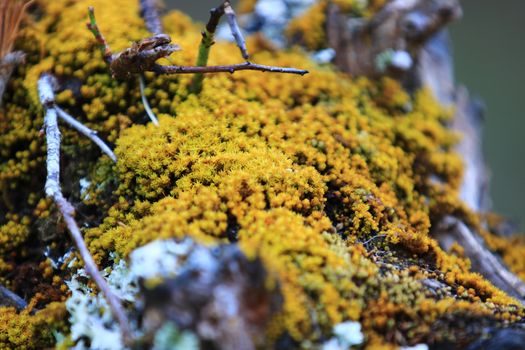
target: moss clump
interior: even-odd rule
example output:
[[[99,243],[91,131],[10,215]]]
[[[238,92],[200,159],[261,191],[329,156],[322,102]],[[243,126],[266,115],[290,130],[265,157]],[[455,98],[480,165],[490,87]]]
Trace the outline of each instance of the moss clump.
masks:
[[[53,331],[58,329],[65,328],[66,309],[62,303],[50,303],[42,310],[40,310],[33,314],[32,311],[33,305],[21,312],[17,312],[14,308],[8,308],[4,307],[0,308],[0,348],[5,349],[40,349],[45,348],[54,343]]]
[[[191,75],[161,76],[147,75],[146,95],[160,118],[160,127],[145,123],[137,83],[112,80],[85,24],[88,4],[96,7],[99,25],[114,50],[123,49],[131,41],[147,36],[136,1],[60,1],[41,3],[42,19],[25,30],[18,46],[28,53],[28,64],[17,71],[7,93],[5,111],[0,114],[0,181],[4,196],[0,208],[10,214],[0,217],[6,237],[17,237],[16,247],[24,246],[42,230],[58,249],[66,243],[63,227],[43,197],[44,169],[44,142],[37,134],[43,119],[35,85],[40,73],[48,70],[59,77],[63,90],[58,97],[61,105],[114,144],[119,161],[113,169],[90,144],[75,133],[64,129],[64,190],[77,207],[79,221],[91,226],[84,230],[91,250],[99,263],[106,263],[110,251],[126,258],[133,249],[156,239],[187,236],[204,243],[235,241],[248,256],[260,256],[270,272],[281,281],[285,307],[268,330],[268,339],[276,339],[286,333],[305,346],[327,338],[335,324],[347,320],[360,321],[369,347],[453,341],[464,328],[455,326],[461,321],[474,319],[492,325],[520,320],[524,313],[520,304],[469,270],[468,260],[443,252],[429,234],[431,219],[459,210],[458,190],[462,174],[461,160],[452,152],[457,137],[445,127],[452,114],[437,104],[426,90],[410,96],[393,80],[352,79],[325,67],[316,66],[300,51],[268,52],[255,41],[250,42],[253,60],[264,64],[293,66],[311,70],[305,77],[244,72],[207,76],[199,96],[190,93]],[[170,58],[174,64],[192,65],[201,34],[186,16],[174,11],[165,18],[166,30],[183,49]],[[219,43],[213,47],[209,64],[236,62],[234,45]],[[1,309],[6,320],[14,323],[13,332],[38,321],[37,316]],[[38,348],[42,338],[50,345],[52,339],[27,333],[27,348]],[[91,185],[81,196],[79,179],[89,178]],[[17,258],[44,260],[42,253]],[[36,242],[41,251],[49,242],[41,237]],[[13,338],[4,341],[15,346]]]
[[[319,50],[329,47],[326,35],[327,25],[326,23],[328,6],[333,5],[337,6],[341,12],[355,18],[362,17],[369,18],[383,7],[385,2],[384,0],[373,1],[353,0],[318,0],[299,16],[291,20],[285,31],[285,35],[291,43],[298,44],[310,50]],[[241,1],[242,8],[246,7],[248,1]]]

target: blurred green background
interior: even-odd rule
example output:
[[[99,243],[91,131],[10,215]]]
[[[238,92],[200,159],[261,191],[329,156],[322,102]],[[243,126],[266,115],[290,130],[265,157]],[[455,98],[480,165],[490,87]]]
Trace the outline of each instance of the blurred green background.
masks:
[[[491,193],[495,212],[519,221],[523,231],[525,223],[525,119],[521,109],[520,101],[525,102],[524,88],[525,80],[524,58],[525,48],[525,1],[521,0],[464,0],[462,4],[464,11],[464,19],[451,27],[451,33],[455,52],[456,76],[459,83],[467,86],[473,95],[479,96],[485,101],[487,108],[484,145],[485,152],[492,171]],[[177,8],[192,15],[197,20],[206,21],[209,9],[218,4],[219,0],[167,0],[166,4],[171,8]]]
[[[485,153],[492,172],[491,193],[494,207],[494,211],[519,221],[523,232],[525,225],[525,116],[519,101],[525,102],[524,88],[525,78],[524,60],[525,48],[525,1],[521,0],[464,0],[462,4],[464,12],[464,19],[451,27],[451,31],[455,53],[456,75],[458,82],[467,86],[472,93],[481,97],[487,106],[484,140]]]

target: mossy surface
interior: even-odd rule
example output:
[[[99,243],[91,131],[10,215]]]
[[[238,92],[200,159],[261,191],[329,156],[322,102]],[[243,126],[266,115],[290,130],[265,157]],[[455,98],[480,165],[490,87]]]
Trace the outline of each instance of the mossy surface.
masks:
[[[28,261],[47,273],[50,288],[65,293],[60,281],[66,273],[45,266],[44,247],[60,252],[69,244],[64,226],[50,201],[43,199],[45,140],[38,134],[44,118],[37,96],[36,83],[41,72],[49,71],[58,77],[62,87],[57,99],[60,105],[112,143],[119,160],[114,167],[90,142],[63,126],[63,189],[74,204],[90,248],[99,265],[107,262],[110,251],[126,258],[134,249],[156,239],[190,236],[203,244],[235,241],[248,256],[260,256],[271,273],[279,279],[284,297],[284,309],[268,330],[269,342],[289,334],[296,343],[316,344],[329,336],[333,325],[349,319],[361,322],[368,347],[450,342],[477,336],[475,332],[466,332],[468,324],[491,325],[520,321],[524,312],[519,303],[470,270],[469,262],[459,255],[445,253],[428,233],[432,220],[464,208],[457,198],[463,167],[453,148],[458,139],[446,126],[453,112],[442,108],[426,90],[409,97],[394,80],[352,79],[329,68],[318,66],[299,50],[282,52],[266,51],[260,41],[248,40],[253,62],[309,69],[310,73],[304,77],[247,72],[206,76],[201,94],[190,94],[191,75],[158,76],[148,73],[146,95],[159,117],[159,128],[146,121],[136,81],[114,81],[85,25],[88,5],[95,7],[100,28],[114,51],[128,47],[131,41],[148,36],[136,1],[39,1],[38,20],[24,30],[17,45],[28,54],[27,64],[17,70],[5,97],[5,109],[0,114],[0,246],[2,279],[12,286],[12,272]],[[11,326],[0,330],[0,347],[38,348],[54,343],[49,330],[62,325],[52,319],[34,332],[26,327],[42,324],[39,316],[3,308],[0,314]],[[164,18],[165,31],[184,49],[169,58],[175,64],[193,65],[200,37],[199,28],[183,15],[175,11]],[[213,48],[209,64],[226,64],[241,61],[233,44],[217,43]],[[28,299],[37,298],[45,312],[61,297],[44,297],[21,287],[15,290]],[[504,250],[505,261],[522,271],[519,260],[506,243],[495,240],[491,248]],[[89,179],[90,187],[81,192],[79,179]],[[14,337],[13,332],[24,332],[24,336]]]

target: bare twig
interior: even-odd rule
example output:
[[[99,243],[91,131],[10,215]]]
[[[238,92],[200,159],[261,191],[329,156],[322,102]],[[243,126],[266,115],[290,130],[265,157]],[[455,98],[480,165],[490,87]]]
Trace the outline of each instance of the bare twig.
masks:
[[[139,75],[139,83],[142,101],[145,109],[146,113],[154,125],[158,126],[159,124],[158,120],[150,106],[145,94],[145,84],[143,74]]]
[[[368,244],[375,240],[376,239],[380,238],[384,238],[388,236],[384,234],[380,234],[372,237],[363,242],[360,242],[361,244],[367,248],[368,248]]]
[[[224,12],[226,16],[227,20],[229,26],[233,36],[241,52],[243,58],[247,60],[249,56],[247,49],[245,40],[243,36],[237,21],[235,12],[234,11],[229,0],[224,1]]]
[[[84,125],[76,120],[70,115],[59,107],[55,106],[59,117],[79,132],[87,137],[95,143],[102,151],[104,153],[110,157],[113,162],[118,162],[115,154],[103,140],[99,138],[96,131],[89,128]]]
[[[208,61],[211,47],[214,43],[214,38],[216,30],[220,20],[224,13],[224,7],[222,4],[221,6],[214,8],[210,10],[210,17],[204,31],[202,33],[202,38],[199,47],[198,55],[197,59],[196,66],[203,67],[207,66]],[[198,72],[195,76],[190,87],[190,91],[197,93],[202,90],[202,84],[204,77],[202,72]]]
[[[141,15],[145,22],[146,26],[148,30],[156,35],[162,34],[163,32],[162,24],[160,18],[158,8],[158,4],[156,0],[140,0],[141,10]],[[143,74],[139,74],[139,85],[140,89],[141,97],[144,107],[146,113],[155,126],[159,126],[158,120],[150,106],[147,98],[145,94],[145,79]]]
[[[117,78],[129,79],[134,76],[149,71],[159,74],[185,74],[190,73],[197,74],[190,90],[198,93],[202,87],[203,74],[208,73],[233,72],[243,70],[251,70],[267,72],[284,73],[303,75],[308,73],[308,71],[294,68],[269,66],[256,64],[249,62],[231,65],[207,66],[211,46],[214,44],[214,35],[221,17],[228,12],[232,28],[243,56],[247,55],[245,44],[235,19],[235,15],[228,1],[224,1],[222,5],[211,10],[209,20],[203,33],[196,66],[163,66],[156,64],[157,60],[168,56],[180,49],[178,45],[171,44],[171,38],[165,34],[158,34],[150,38],[146,38],[134,43],[131,47],[118,54],[112,55],[108,45],[97,25],[93,7],[88,8],[90,21],[87,25],[95,37],[104,54],[104,58],[109,66],[113,76]]]
[[[14,307],[18,310],[22,310],[26,308],[27,306],[27,302],[22,298],[10,290],[5,287],[0,285],[0,307]]]
[[[202,34],[202,38],[199,47],[199,51],[196,66],[206,68],[211,48],[214,43],[214,38],[217,27],[222,16],[226,15],[229,26],[231,31],[244,59],[248,59],[249,55],[246,47],[245,40],[241,32],[237,22],[235,13],[231,5],[229,0],[224,0],[222,4],[210,11],[210,17],[205,29]],[[207,71],[198,71],[192,83],[190,90],[195,93],[202,91],[202,84],[204,77],[203,73],[211,73]],[[218,71],[210,71],[215,73]]]
[[[98,27],[95,16],[93,7],[88,7],[90,21],[87,25],[88,29],[92,32],[95,37],[102,52],[104,59],[106,63],[111,64],[113,60],[113,56],[110,48],[105,38]]]
[[[140,0],[141,10],[141,15],[144,19],[147,29],[154,34],[159,34],[163,33],[162,25],[161,22],[158,10],[158,6],[157,1],[153,0]]]
[[[47,98],[47,105],[44,107],[55,109],[57,116],[63,120],[72,127],[91,140],[108,156],[115,162],[117,161],[116,155],[104,141],[98,137],[97,132],[87,127],[73,118],[73,117],[56,105],[54,92],[57,86],[56,79],[50,75],[45,75],[46,79],[43,78],[39,79],[43,82],[39,82],[39,89],[48,87],[49,91]]]
[[[279,67],[263,65],[247,62],[231,65],[207,66],[202,67],[200,66],[167,66],[157,65],[153,66],[152,71],[158,74],[183,74],[200,73],[204,74],[211,73],[219,73],[223,72],[228,73],[234,73],[237,71],[248,70],[275,73],[282,73],[304,75],[308,73],[308,71],[289,67]]]
[[[45,186],[45,192],[48,197],[52,198],[60,211],[63,217],[72,238],[83,260],[86,271],[93,280],[97,286],[102,292],[108,304],[113,315],[119,324],[125,341],[130,341],[132,338],[128,320],[122,305],[100,273],[86,245],[79,228],[74,218],[75,211],[72,205],[63,196],[60,186],[60,141],[61,137],[58,125],[57,118],[59,113],[55,106],[54,95],[55,79],[51,75],[43,74],[38,82],[38,88],[40,101],[46,110],[45,121],[44,120],[47,146],[47,176]]]
[[[438,223],[434,230],[433,235],[438,239],[441,246],[447,251],[455,241],[465,250],[465,253],[471,262],[473,270],[480,273],[497,287],[501,289],[510,295],[520,300],[525,305],[525,283],[514,274],[485,246],[481,237],[474,231],[459,219],[451,216],[448,216]]]

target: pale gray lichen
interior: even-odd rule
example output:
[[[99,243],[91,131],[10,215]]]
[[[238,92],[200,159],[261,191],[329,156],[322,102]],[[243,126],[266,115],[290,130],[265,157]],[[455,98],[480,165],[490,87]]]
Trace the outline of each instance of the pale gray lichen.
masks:
[[[137,249],[131,253],[131,263],[129,268],[124,259],[120,259],[114,254],[109,254],[114,263],[109,273],[107,268],[103,273],[109,285],[117,297],[130,303],[130,327],[136,337],[141,337],[145,333],[138,325],[138,317],[141,307],[138,283],[139,279],[175,277],[185,262],[186,256],[196,244],[191,240],[187,239],[179,243],[172,241],[155,241],[143,247]],[[71,340],[76,344],[72,349],[79,350],[89,349],[106,350],[123,350],[128,349],[124,344],[118,324],[113,319],[107,303],[101,294],[97,294],[87,285],[82,282],[87,276],[84,270],[80,269],[72,277],[70,281],[66,282],[71,294],[66,303],[66,307],[70,315],[69,320],[71,325],[69,337],[57,333],[55,336],[57,340],[57,345]],[[197,349],[197,339],[190,331],[180,331],[175,324],[162,326],[154,335],[154,349]]]
[[[403,50],[395,50],[389,49],[384,51],[376,57],[375,65],[378,70],[383,73],[387,71],[391,67],[403,71],[407,71],[412,68],[413,64],[413,60],[409,53]]]
[[[75,343],[74,349],[79,350],[88,349],[111,350],[117,350],[126,349],[123,343],[119,326],[114,320],[109,310],[109,306],[104,298],[101,294],[94,294],[94,291],[80,280],[87,277],[85,272],[82,268],[66,283],[71,292],[71,295],[66,302],[66,307],[70,315],[69,321],[71,325],[70,332],[70,337]],[[132,302],[136,299],[136,295],[138,291],[136,284],[129,271],[124,260],[120,260],[118,263],[114,264],[112,270],[109,274],[105,271],[105,278],[115,294],[121,299]],[[140,332],[135,321],[129,326],[138,334]]]
[[[179,273],[183,260],[195,245],[193,241],[188,238],[180,242],[176,242],[171,240],[160,240],[154,241],[133,251],[130,255],[130,268],[132,273],[135,278],[141,278],[145,279],[159,277],[167,278],[173,277]]]
[[[323,344],[322,350],[347,350],[352,348],[352,346],[362,344],[364,341],[364,335],[361,329],[361,323],[352,321],[347,321],[338,324],[333,327],[333,331],[334,337],[329,340]]]
[[[400,350],[428,350],[429,348],[427,344],[417,344],[417,345],[409,347],[401,347]]]

